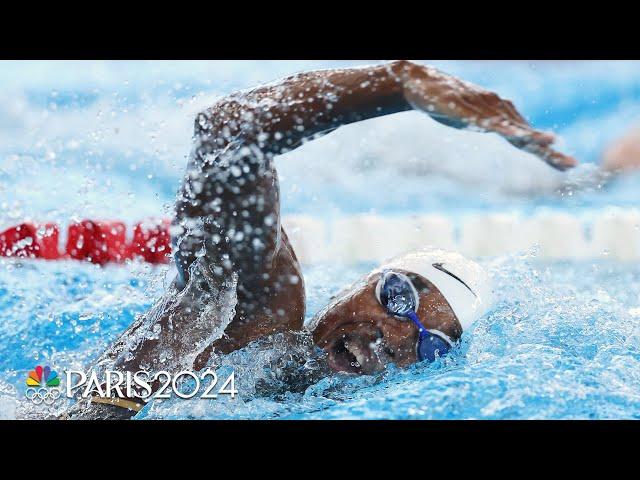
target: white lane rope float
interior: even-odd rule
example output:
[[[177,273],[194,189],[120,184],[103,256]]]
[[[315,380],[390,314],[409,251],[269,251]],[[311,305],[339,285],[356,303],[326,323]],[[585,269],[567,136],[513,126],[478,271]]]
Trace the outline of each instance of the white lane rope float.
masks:
[[[282,223],[301,263],[312,264],[335,261],[347,264],[362,262],[380,262],[390,257],[428,246],[456,251],[470,257],[489,257],[533,251],[536,257],[544,259],[612,259],[620,261],[640,260],[640,209],[624,209],[611,207],[579,215],[561,211],[540,211],[528,216],[508,213],[473,213],[451,219],[441,214],[393,215],[350,215],[327,220],[306,215],[283,216]],[[134,260],[155,264],[169,263],[171,251],[168,219],[151,219],[127,226],[125,222],[85,220],[68,225],[64,239],[58,225],[50,223],[23,222],[0,231],[0,257],[29,258],[48,260],[72,259],[99,264],[118,263]]]

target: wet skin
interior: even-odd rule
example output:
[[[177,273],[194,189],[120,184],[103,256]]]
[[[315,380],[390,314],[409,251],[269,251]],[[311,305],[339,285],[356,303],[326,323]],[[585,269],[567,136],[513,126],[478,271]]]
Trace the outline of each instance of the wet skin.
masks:
[[[172,285],[148,312],[140,317],[90,367],[107,366],[122,372],[198,369],[209,363],[216,354],[234,351],[268,334],[302,329],[305,310],[304,284],[299,263],[280,223],[279,183],[273,158],[346,124],[413,109],[420,110],[448,126],[498,133],[514,146],[533,153],[556,169],[564,170],[575,165],[575,160],[552,149],[553,135],[533,129],[507,99],[429,67],[403,60],[375,66],[301,73],[264,86],[226,96],[196,117],[194,132],[194,145],[177,199],[172,229],[175,264],[179,273]],[[418,331],[410,324],[385,314],[373,295],[374,277],[325,310],[313,338],[329,352],[331,364],[335,370],[367,373],[378,370],[390,359],[403,366],[416,361],[415,347]],[[419,316],[428,328],[435,327],[457,339],[459,326],[441,295],[432,286],[421,295]],[[374,357],[368,345],[380,339],[383,352]],[[351,355],[361,357],[362,366],[351,367]]]

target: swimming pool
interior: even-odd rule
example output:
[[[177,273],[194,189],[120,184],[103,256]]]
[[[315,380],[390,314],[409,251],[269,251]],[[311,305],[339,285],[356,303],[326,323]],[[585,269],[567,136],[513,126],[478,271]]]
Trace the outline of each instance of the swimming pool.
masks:
[[[638,418],[640,407],[640,270],[635,262],[617,262],[604,251],[589,260],[547,261],[529,249],[521,254],[480,259],[495,279],[498,304],[465,335],[456,353],[434,365],[417,365],[404,370],[391,368],[382,375],[353,378],[336,375],[317,380],[303,392],[290,392],[274,397],[254,393],[256,385],[265,376],[275,351],[267,352],[249,348],[231,355],[224,368],[234,368],[239,379],[240,398],[207,402],[186,400],[150,403],[136,418]],[[351,214],[399,215],[437,213],[455,221],[474,213],[501,212],[529,215],[543,209],[584,217],[613,205],[626,210],[639,205],[640,176],[630,176],[602,186],[589,177],[605,145],[638,119],[640,62],[579,62],[569,65],[540,62],[436,62],[440,67],[511,97],[535,126],[557,130],[566,149],[586,164],[573,173],[559,174],[493,136],[451,130],[412,112],[345,128],[279,158],[283,213],[308,215],[324,221]],[[223,62],[167,63],[10,63],[0,64],[4,72],[0,105],[0,222],[3,228],[26,219],[56,221],[63,225],[80,218],[117,218],[131,223],[147,216],[168,216],[188,152],[193,113],[220,94],[302,69],[345,64],[318,62],[244,64]],[[48,363],[57,369],[81,369],[160,295],[168,268],[137,264],[101,267],[74,262],[17,261],[0,258],[0,419],[29,414],[24,398],[24,375],[38,363]],[[303,265],[307,287],[307,317],[318,311],[335,292],[371,268],[371,263],[319,263]]]
[[[235,370],[239,395],[234,399],[153,401],[136,418],[248,418],[265,419],[312,418],[317,419],[340,418],[448,419],[461,418],[640,418],[640,267],[612,262],[541,262],[528,255],[483,261],[496,281],[497,305],[468,332],[454,354],[434,365],[419,364],[405,370],[392,367],[382,375],[357,378],[335,375],[319,380],[303,392],[267,397],[254,393],[257,382],[268,376],[269,363],[277,352],[265,352],[250,348],[235,353],[224,365]],[[160,293],[166,267],[101,268],[73,263],[30,262],[21,267],[3,265],[0,275],[0,305],[4,319],[0,326],[0,413],[3,418],[28,413],[30,406],[24,397],[24,374],[37,363],[47,363],[60,370],[80,368],[110,342]],[[346,267],[322,265],[306,268],[308,316],[324,305],[332,294],[373,266],[363,265]]]

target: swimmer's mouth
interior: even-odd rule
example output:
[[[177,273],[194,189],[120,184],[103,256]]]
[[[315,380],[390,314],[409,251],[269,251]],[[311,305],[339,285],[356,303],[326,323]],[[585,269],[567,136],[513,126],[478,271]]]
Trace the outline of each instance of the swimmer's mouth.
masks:
[[[386,364],[394,361],[394,351],[385,344],[382,331],[371,324],[344,325],[330,335],[331,338],[325,341],[325,349],[329,366],[335,371],[357,374],[372,374],[384,370]]]

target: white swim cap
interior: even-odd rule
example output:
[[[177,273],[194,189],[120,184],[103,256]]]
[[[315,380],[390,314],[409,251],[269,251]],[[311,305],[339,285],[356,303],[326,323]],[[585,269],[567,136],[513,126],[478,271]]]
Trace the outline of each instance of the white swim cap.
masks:
[[[478,264],[457,253],[437,249],[425,248],[393,258],[382,265],[375,271],[381,271],[387,269],[399,269],[421,275],[436,286],[450,305],[459,321],[463,330],[467,329],[491,307],[493,301],[491,279],[484,269]]]

